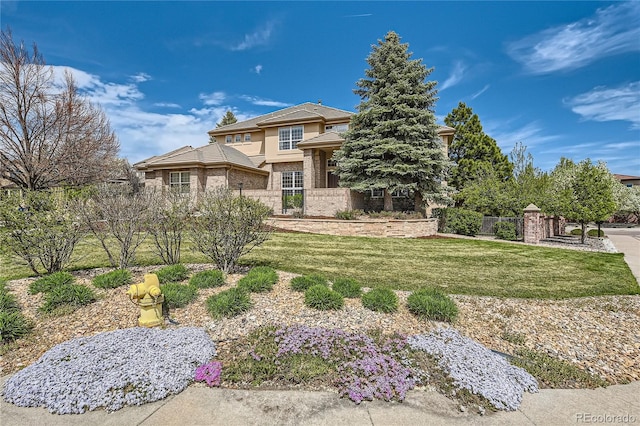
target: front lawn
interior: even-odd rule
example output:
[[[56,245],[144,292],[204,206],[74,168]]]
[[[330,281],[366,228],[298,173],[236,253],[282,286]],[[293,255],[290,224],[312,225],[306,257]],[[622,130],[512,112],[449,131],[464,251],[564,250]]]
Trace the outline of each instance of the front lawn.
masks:
[[[548,298],[555,299],[588,296],[629,294],[640,294],[640,288],[624,260],[622,254],[597,253],[478,240],[458,239],[391,239],[286,233],[274,233],[271,239],[242,259],[241,263],[255,265],[268,265],[280,270],[298,273],[321,273],[328,278],[347,277],[356,279],[366,286],[412,291],[428,286],[440,287],[445,293],[524,298]],[[108,266],[107,258],[102,249],[90,238],[86,238],[76,249],[71,269],[82,269]],[[6,254],[0,256],[0,278],[11,279],[29,276],[31,271],[27,267],[9,259]],[[140,248],[137,257],[139,264],[147,265],[160,264],[160,259],[152,253],[152,242],[148,239]],[[204,256],[191,250],[188,242],[183,246],[182,263],[208,263]]]

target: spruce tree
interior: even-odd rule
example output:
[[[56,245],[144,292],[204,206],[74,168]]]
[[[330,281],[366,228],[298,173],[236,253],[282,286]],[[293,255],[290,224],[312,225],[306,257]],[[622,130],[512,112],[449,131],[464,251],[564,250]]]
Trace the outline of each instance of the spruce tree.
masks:
[[[228,110],[225,115],[221,120],[220,122],[216,124],[217,128],[231,124],[237,123],[237,119],[234,114],[231,110]]]
[[[357,112],[352,118],[350,130],[345,134],[345,141],[337,154],[337,170],[341,185],[359,191],[374,189],[384,189],[384,210],[393,210],[392,194],[395,190],[406,191],[414,195],[416,211],[423,208],[423,200],[429,202],[441,202],[446,197],[441,182],[444,178],[449,163],[444,152],[442,142],[438,134],[434,111],[437,90],[435,81],[424,81],[433,69],[427,69],[420,60],[412,60],[407,44],[402,44],[398,35],[392,31],[386,34],[384,41],[378,40],[367,59],[369,66],[365,71],[365,78],[359,80],[354,92],[362,98]]]
[[[502,153],[495,140],[484,133],[479,117],[465,103],[460,102],[457,108],[453,109],[445,118],[445,124],[456,129],[453,140],[449,148],[449,159],[455,163],[452,169],[449,184],[459,190],[464,189],[465,185],[488,173],[492,173],[498,180],[505,181],[512,177],[513,167],[507,156]]]

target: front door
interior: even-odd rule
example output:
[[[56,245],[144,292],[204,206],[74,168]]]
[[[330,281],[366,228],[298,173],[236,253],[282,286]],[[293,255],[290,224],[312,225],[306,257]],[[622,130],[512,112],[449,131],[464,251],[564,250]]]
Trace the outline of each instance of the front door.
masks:
[[[328,171],[327,174],[327,188],[338,188],[339,186],[338,184],[339,180],[338,176],[332,171]]]

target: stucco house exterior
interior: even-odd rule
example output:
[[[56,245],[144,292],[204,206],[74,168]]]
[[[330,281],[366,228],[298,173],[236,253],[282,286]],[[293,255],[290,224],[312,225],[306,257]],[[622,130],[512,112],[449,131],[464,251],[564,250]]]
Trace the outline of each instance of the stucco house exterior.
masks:
[[[636,176],[617,174],[612,175],[617,179],[624,185],[628,187],[640,186],[640,176]]]
[[[365,208],[367,201],[383,196],[375,191],[365,194],[339,187],[338,177],[333,173],[336,164],[332,159],[333,153],[339,149],[344,140],[341,134],[347,130],[353,113],[315,103],[305,103],[208,131],[212,143],[196,148],[188,146],[138,162],[134,166],[137,170],[145,173],[145,187],[160,190],[175,188],[196,197],[204,191],[221,185],[240,191],[246,196],[259,199],[272,208],[275,214],[288,214],[299,209],[307,216],[333,216],[336,211]],[[441,126],[437,132],[442,139],[445,152],[455,133],[453,128]]]

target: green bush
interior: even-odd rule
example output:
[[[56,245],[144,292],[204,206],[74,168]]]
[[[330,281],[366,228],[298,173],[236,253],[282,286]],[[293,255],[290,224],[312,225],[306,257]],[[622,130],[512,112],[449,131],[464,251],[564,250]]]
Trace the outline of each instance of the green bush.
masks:
[[[164,297],[164,304],[167,308],[171,309],[184,307],[197,298],[197,288],[193,286],[180,284],[181,283],[169,283],[161,285],[161,290]]]
[[[92,280],[92,284],[96,287],[105,289],[106,288],[116,288],[121,286],[130,284],[132,281],[132,276],[129,270],[123,269],[118,269],[113,271],[103,274],[97,276]]]
[[[273,268],[267,267],[256,267],[249,271],[249,272],[246,276],[239,280],[238,287],[246,290],[250,292],[266,292],[270,291],[278,280],[277,272]]]
[[[445,321],[452,322],[457,317],[458,311],[457,307],[454,302],[445,294],[436,289],[426,288],[414,292],[407,298],[407,306],[409,311],[421,318],[438,321]]]
[[[349,298],[356,298],[360,297],[362,292],[361,285],[357,280],[349,278],[338,278],[333,281],[332,289],[340,294],[344,297]]]
[[[80,307],[91,303],[96,300],[96,296],[92,289],[82,285],[76,284],[69,284],[67,285],[57,286],[45,293],[44,299],[44,303],[40,308],[40,310],[47,313],[51,313],[58,308],[65,306],[74,307]]]
[[[46,293],[57,287],[73,284],[75,280],[71,274],[67,272],[55,272],[55,273],[48,275],[38,279],[29,285],[29,291],[30,294]]]
[[[481,213],[469,210],[457,208],[449,208],[445,210],[444,216],[444,232],[471,236],[475,236],[481,229],[483,217]]]
[[[499,222],[494,225],[494,232],[495,236],[499,239],[513,241],[517,239],[516,234],[516,227],[514,223],[510,222]]]
[[[211,296],[206,301],[206,306],[209,313],[213,318],[232,317],[247,311],[251,308],[252,304],[248,291],[235,287]]]
[[[203,271],[197,273],[190,279],[189,284],[190,285],[197,288],[210,288],[217,287],[221,286],[225,284],[225,280],[223,272],[219,270],[209,270]]]
[[[304,303],[309,307],[320,310],[338,310],[342,308],[344,304],[343,297],[341,294],[323,285],[314,285],[305,291],[305,298]]]
[[[176,264],[174,265],[170,265],[162,268],[156,272],[160,284],[163,284],[171,282],[180,282],[188,278],[188,270],[184,265],[180,264]]]
[[[12,311],[6,310],[0,310],[0,341],[5,342],[12,341],[22,337],[28,334],[33,326],[31,322],[25,318],[19,310]]]
[[[363,210],[342,210],[336,212],[334,216],[338,219],[345,220],[356,220],[359,216],[363,214]]]
[[[389,313],[397,311],[398,305],[398,298],[393,290],[385,288],[375,288],[362,295],[362,302],[363,306],[371,310],[380,312]]]
[[[10,312],[19,311],[20,308],[14,295],[9,292],[6,288],[6,284],[0,281],[0,312]]]
[[[600,232],[598,235],[598,230],[596,229],[592,229],[587,232],[587,236],[592,237],[604,237],[605,235],[604,231],[600,230]]]
[[[570,235],[577,236],[581,236],[582,234],[582,230],[579,228],[577,228],[570,231]]]
[[[318,274],[311,274],[309,275],[305,275],[293,278],[291,281],[291,287],[294,291],[303,292],[315,285],[319,285],[328,286],[328,282],[326,278]]]

